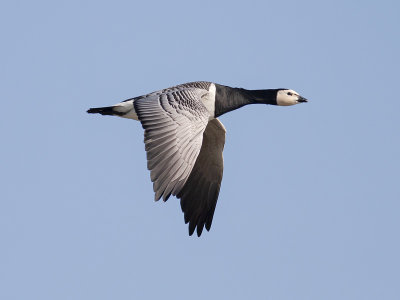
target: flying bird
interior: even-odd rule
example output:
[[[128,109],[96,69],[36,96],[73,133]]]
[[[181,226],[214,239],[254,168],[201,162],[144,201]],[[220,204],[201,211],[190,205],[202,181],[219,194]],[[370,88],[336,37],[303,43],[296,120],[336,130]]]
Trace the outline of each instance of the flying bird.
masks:
[[[172,195],[180,199],[181,207],[184,214],[185,223],[189,223],[189,236],[197,229],[197,236],[201,235],[204,227],[210,230],[223,176],[223,152],[226,131],[224,126],[217,117],[248,104],[266,104],[284,106],[289,106],[308,101],[292,89],[275,89],[249,90],[241,88],[234,88],[210,82],[199,81],[179,85],[126,100],[115,105],[106,107],[90,108],[87,113],[117,116],[140,121],[144,131],[144,140],[147,157],[147,166],[149,170],[156,201],[162,198],[164,202]]]

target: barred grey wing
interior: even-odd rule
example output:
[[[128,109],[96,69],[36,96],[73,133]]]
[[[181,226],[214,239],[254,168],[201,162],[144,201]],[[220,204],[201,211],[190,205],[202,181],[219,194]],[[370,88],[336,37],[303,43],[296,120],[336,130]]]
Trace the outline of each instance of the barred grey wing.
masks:
[[[150,172],[155,194],[155,200],[159,200],[162,196],[165,202],[171,194],[176,195],[181,191],[187,180],[194,166],[202,145],[203,133],[207,125],[209,118],[209,113],[199,99],[206,91],[202,89],[195,88],[177,89],[172,88],[137,99],[134,103],[135,110],[142,125],[145,131],[144,136],[145,148],[147,155],[147,165]]]

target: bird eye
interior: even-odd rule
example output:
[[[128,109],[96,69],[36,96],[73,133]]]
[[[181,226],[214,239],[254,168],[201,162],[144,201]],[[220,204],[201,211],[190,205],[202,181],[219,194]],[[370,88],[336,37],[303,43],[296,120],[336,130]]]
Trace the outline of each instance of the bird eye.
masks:
[[[292,92],[288,92],[287,95],[292,96],[294,94]]]

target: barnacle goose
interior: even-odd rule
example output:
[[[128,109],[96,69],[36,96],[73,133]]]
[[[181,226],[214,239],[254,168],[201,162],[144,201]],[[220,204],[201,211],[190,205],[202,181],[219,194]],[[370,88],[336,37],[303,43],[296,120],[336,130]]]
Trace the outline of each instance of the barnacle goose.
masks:
[[[140,121],[144,130],[144,140],[147,157],[147,166],[150,171],[156,202],[162,197],[165,202],[172,194],[180,199],[181,207],[184,214],[185,223],[189,223],[189,235],[192,235],[197,226],[197,236],[201,235],[204,227],[209,231],[211,227],[213,217],[219,193],[223,172],[223,152],[226,131],[224,125],[216,118],[223,114],[249,104],[266,104],[288,106],[308,101],[291,89],[278,89],[248,90],[240,88],[234,88],[210,82],[192,82],[179,85],[127,100],[109,107],[90,108],[87,112],[105,115],[112,115]]]

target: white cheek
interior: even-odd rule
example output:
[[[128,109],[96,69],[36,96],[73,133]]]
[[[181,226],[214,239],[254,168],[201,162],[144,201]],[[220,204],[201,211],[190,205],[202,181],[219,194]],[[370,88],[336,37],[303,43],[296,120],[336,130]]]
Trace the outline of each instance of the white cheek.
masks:
[[[288,106],[296,104],[296,101],[294,99],[287,97],[278,97],[277,102],[278,105],[281,106]]]

